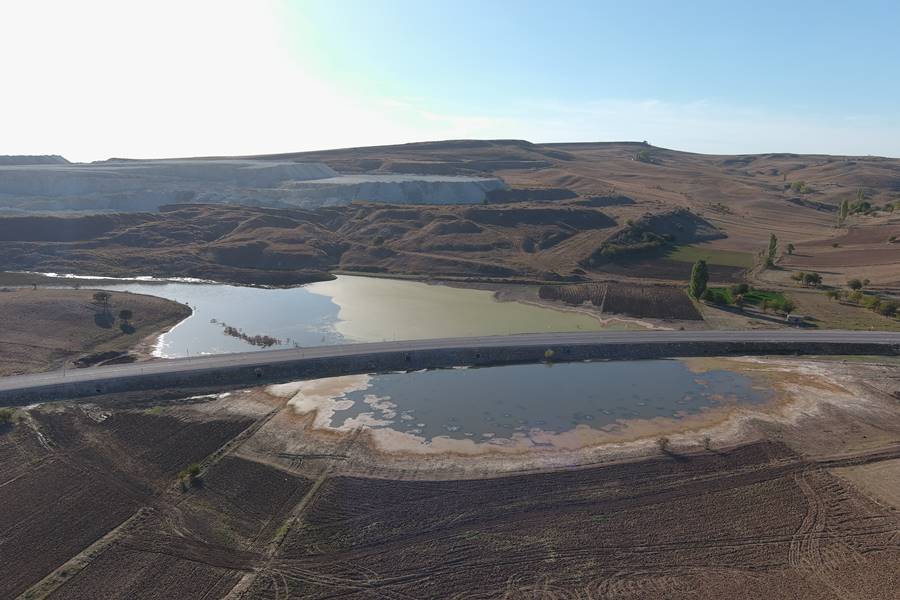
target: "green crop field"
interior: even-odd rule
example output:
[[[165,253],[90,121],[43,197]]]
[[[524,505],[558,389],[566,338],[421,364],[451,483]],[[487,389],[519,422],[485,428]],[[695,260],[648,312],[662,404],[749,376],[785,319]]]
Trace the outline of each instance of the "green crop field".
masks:
[[[776,292],[753,289],[750,291],[743,295],[745,303],[756,305],[760,304],[763,300],[767,300],[770,306],[781,306],[785,301],[785,297],[781,292]]]
[[[749,268],[753,266],[754,260],[753,255],[749,253],[725,250],[721,250],[698,246],[680,246],[673,249],[667,256],[667,258],[676,261],[693,263],[700,259],[706,260],[707,263],[713,265],[728,266],[744,268]]]
[[[751,289],[743,295],[744,302],[749,305],[760,306],[763,301],[767,301],[768,306],[771,308],[781,307],[786,300],[785,295],[779,292],[755,289]],[[729,305],[734,303],[735,299],[735,295],[731,288],[727,287],[709,287],[708,289],[712,297],[712,301],[718,304],[724,304]]]

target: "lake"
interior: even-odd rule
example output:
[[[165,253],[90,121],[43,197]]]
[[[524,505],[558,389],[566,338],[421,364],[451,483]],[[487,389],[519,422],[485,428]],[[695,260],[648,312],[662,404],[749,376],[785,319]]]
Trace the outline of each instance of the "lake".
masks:
[[[715,407],[739,403],[759,404],[772,398],[771,390],[758,388],[746,375],[726,370],[695,372],[679,360],[649,360],[641,361],[589,362],[546,365],[541,364],[339,377],[274,386],[278,390],[296,393],[290,401],[300,413],[317,411],[315,427],[349,430],[362,426],[376,429],[387,428],[429,441],[438,438],[485,440],[532,436],[545,433],[560,433],[586,426],[600,430],[633,419],[678,419]]]
[[[549,308],[525,303],[497,301],[491,291],[429,284],[413,281],[341,275],[334,280],[285,289],[246,287],[218,284],[138,281],[103,285],[103,289],[155,295],[188,304],[195,313],[160,338],[155,354],[162,357],[180,357],[192,355],[239,352],[257,349],[303,347],[340,343],[524,333],[589,331],[637,326],[633,321],[611,319],[605,321],[584,313]],[[230,331],[247,336],[269,336],[276,342],[266,347],[253,345],[244,339],[224,334],[228,326]]]

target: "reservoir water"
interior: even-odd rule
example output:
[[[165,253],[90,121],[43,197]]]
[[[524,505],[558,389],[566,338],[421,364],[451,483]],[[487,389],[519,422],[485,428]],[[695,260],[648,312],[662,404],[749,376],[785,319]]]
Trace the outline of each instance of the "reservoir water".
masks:
[[[155,295],[188,304],[195,311],[191,316],[161,337],[155,354],[164,357],[179,357],[191,355],[236,352],[268,348],[304,347],[338,343],[522,333],[587,331],[623,327],[623,321],[604,322],[590,315],[516,302],[500,302],[487,290],[468,289],[410,281],[339,275],[335,280],[286,289],[254,288],[220,284],[133,282],[104,285],[104,289]],[[268,336],[276,343],[265,347],[255,346],[243,339],[225,334],[227,325],[249,337]]]
[[[713,370],[696,373],[678,359],[508,366],[472,369],[459,369],[340,377],[291,384],[297,392],[290,402],[301,412],[318,411],[315,426],[347,430],[359,427],[388,428],[429,440],[439,437],[479,440],[528,436],[538,432],[560,433],[582,426],[603,429],[624,421],[659,418],[676,419],[714,407],[737,403],[760,403],[771,399],[771,390],[757,388],[747,376],[731,371]]]

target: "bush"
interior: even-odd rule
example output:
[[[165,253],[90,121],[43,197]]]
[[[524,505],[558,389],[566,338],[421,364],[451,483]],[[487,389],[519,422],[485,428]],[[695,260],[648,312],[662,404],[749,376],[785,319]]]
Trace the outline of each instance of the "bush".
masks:
[[[731,292],[733,296],[747,294],[750,290],[750,286],[746,283],[739,283],[731,286]]]
[[[847,287],[853,290],[860,290],[863,286],[861,280],[857,278],[852,278],[847,281]]]
[[[200,485],[201,466],[197,463],[193,463],[187,468],[181,471],[179,474],[181,490],[186,492],[190,485],[191,486],[196,486]]]
[[[14,409],[8,408],[0,408],[0,425],[4,425],[12,423],[13,417],[15,412]]]
[[[890,300],[892,301],[881,301],[877,309],[877,312],[882,315],[886,316],[893,317],[897,315],[898,310],[900,310],[900,303]]]
[[[881,304],[881,300],[876,296],[868,296],[864,296],[862,303],[865,307],[875,311],[879,310]]]

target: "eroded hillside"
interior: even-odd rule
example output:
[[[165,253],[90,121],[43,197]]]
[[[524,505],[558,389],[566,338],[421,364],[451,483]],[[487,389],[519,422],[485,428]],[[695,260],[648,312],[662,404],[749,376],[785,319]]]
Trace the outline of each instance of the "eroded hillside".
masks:
[[[325,277],[333,270],[448,277],[557,281],[618,277],[683,281],[688,275],[692,256],[675,252],[696,242],[719,257],[711,263],[713,279],[732,280],[754,265],[772,232],[780,239],[782,253],[790,242],[798,251],[779,260],[790,269],[820,271],[828,284],[841,284],[850,276],[861,276],[888,288],[900,281],[900,216],[892,211],[900,202],[900,161],[888,158],[781,154],[725,156],[702,155],[657,148],[645,143],[543,144],[512,140],[479,141],[463,140],[250,157],[254,164],[318,163],[338,173],[380,176],[407,174],[500,178],[510,187],[487,192],[483,205],[366,204],[364,195],[350,206],[310,209],[258,207],[268,199],[249,194],[242,205],[172,204],[153,212],[76,217],[12,217],[0,219],[1,268],[120,275],[146,274],[201,277],[248,283],[296,283]],[[845,200],[851,207],[849,218],[838,223],[838,208]],[[222,158],[201,159],[211,164]]]

